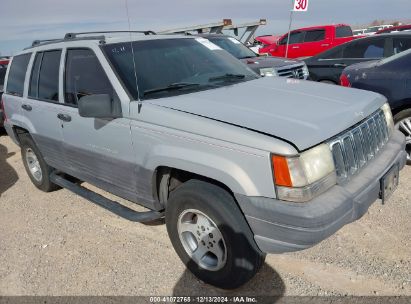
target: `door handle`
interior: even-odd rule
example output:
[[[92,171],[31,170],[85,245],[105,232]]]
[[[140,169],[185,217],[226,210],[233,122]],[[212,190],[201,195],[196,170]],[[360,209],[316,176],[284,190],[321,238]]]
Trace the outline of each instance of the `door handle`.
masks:
[[[70,122],[72,120],[71,116],[67,114],[62,114],[60,113],[57,115],[58,119],[59,119],[65,122]]]
[[[27,111],[32,111],[32,106],[25,104],[24,104],[20,107],[23,109]]]
[[[342,63],[338,63],[334,64],[334,67],[347,67],[347,65]]]
[[[291,48],[295,49],[299,49],[299,46],[294,46]]]
[[[320,46],[324,47],[328,47],[330,45],[328,44],[323,44]]]

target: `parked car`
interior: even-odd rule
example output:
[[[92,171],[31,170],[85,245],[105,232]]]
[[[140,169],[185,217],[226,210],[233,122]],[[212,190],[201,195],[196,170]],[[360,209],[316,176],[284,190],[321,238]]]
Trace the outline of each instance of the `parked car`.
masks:
[[[357,30],[353,30],[353,36],[363,36],[365,31],[367,30],[365,29],[355,29]]]
[[[393,129],[391,111],[383,96],[370,92],[289,79],[260,77],[235,58],[204,38],[189,36],[155,35],[149,36],[105,34],[101,33],[69,34],[62,40],[38,42],[14,56],[8,70],[3,101],[6,114],[5,128],[13,141],[21,147],[23,164],[33,184],[42,191],[51,191],[62,186],[123,217],[140,223],[164,217],[171,242],[183,263],[201,280],[221,288],[235,288],[250,280],[263,264],[266,253],[279,253],[309,248],[363,215],[371,204],[379,198],[386,201],[397,186],[399,173],[405,164],[404,135]],[[72,176],[151,210],[147,212],[137,212],[81,186],[66,176]],[[146,259],[152,258],[148,251]]]
[[[288,49],[288,58],[296,58],[313,56],[341,44],[354,39],[354,37],[350,26],[343,24],[339,24],[337,25],[328,25],[303,28],[291,31]],[[263,50],[260,50],[260,55],[263,51],[273,56],[282,57],[286,57],[286,52],[288,36],[288,33],[280,37],[277,43],[271,45]]]
[[[392,25],[380,25],[376,26],[372,26],[368,28],[365,30],[364,35],[368,36],[376,34],[379,31],[393,27]]]
[[[265,35],[261,36],[258,36],[254,38],[254,43],[252,47],[249,48],[256,53],[259,53],[261,48],[262,49],[263,49],[272,44],[276,43],[277,39],[278,41],[279,36],[269,35]]]
[[[407,24],[409,25],[403,25],[391,27],[383,29],[380,30],[375,33],[377,34],[389,33],[396,32],[407,31],[411,31],[411,24]]]
[[[411,164],[411,49],[404,52],[382,60],[366,62],[354,65],[344,70],[341,76],[341,85],[356,88],[367,90],[379,93],[386,97],[391,107],[394,118],[395,127],[404,133],[406,137],[406,148],[408,164]]]
[[[235,57],[239,59],[255,72],[262,76],[278,76],[301,79],[307,79],[309,75],[307,67],[304,62],[297,60],[292,60],[269,56],[261,56],[255,53],[245,46],[239,41],[232,37],[219,34],[205,34],[200,36],[207,39],[216,45],[225,50]]]
[[[396,54],[411,48],[411,33],[404,32],[398,33],[375,35],[348,42],[318,55],[304,60],[309,70],[311,80],[335,84],[338,84],[342,72],[346,67],[356,63],[389,57]]]
[[[0,65],[0,100],[1,100],[3,92],[3,86],[6,72],[7,68],[7,65],[1,64]],[[0,128],[3,128],[4,116],[3,110],[0,104]]]

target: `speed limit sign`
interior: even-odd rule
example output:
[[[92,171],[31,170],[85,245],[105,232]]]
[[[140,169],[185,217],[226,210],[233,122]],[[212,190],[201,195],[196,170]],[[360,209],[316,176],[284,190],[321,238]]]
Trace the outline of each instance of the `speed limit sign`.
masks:
[[[307,11],[308,9],[308,4],[309,0],[295,0],[294,3],[293,11]]]

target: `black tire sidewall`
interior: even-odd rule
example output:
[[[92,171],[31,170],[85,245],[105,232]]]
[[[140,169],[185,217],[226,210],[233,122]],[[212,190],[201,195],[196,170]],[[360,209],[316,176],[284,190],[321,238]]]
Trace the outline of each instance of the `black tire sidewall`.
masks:
[[[50,181],[49,177],[52,170],[46,163],[41,153],[34,142],[30,135],[26,134],[22,134],[19,138],[20,138],[21,151],[23,163],[27,173],[30,179],[35,186],[39,189],[43,191],[48,192],[57,189],[58,187]],[[28,147],[32,150],[36,156],[39,162],[42,172],[42,178],[40,182],[35,179],[34,178],[29,170],[26,158],[26,154]]]
[[[254,241],[251,231],[246,223],[243,215],[236,204],[232,196],[224,190],[214,185],[199,181],[189,181],[170,196],[166,211],[166,220],[167,228],[170,238],[177,253],[188,269],[205,282],[223,289],[231,289],[239,287],[253,277],[261,266],[264,259],[264,254],[259,250]],[[196,209],[207,215],[219,228],[223,236],[227,251],[227,258],[226,265],[221,269],[217,271],[210,271],[202,268],[192,261],[182,245],[178,234],[177,223],[179,217],[182,212],[188,209]]]
[[[394,116],[394,124],[396,124],[400,121],[406,118],[411,118],[411,108],[407,109],[406,109],[399,112],[395,115]],[[407,165],[411,165],[411,161],[407,160]],[[408,151],[407,152],[408,154]]]

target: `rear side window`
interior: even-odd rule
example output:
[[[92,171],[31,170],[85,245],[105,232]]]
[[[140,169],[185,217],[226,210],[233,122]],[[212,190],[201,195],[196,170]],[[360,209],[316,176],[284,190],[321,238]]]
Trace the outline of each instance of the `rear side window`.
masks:
[[[24,54],[16,56],[13,58],[8,78],[7,85],[7,93],[19,96],[23,95],[24,88],[24,84],[26,72],[29,62],[31,56],[31,52],[27,54]]]
[[[411,38],[393,38],[393,46],[394,54],[397,54],[407,50],[411,48]]]
[[[353,36],[353,33],[351,27],[347,26],[340,26],[336,28],[336,37],[339,38],[348,37]]]
[[[305,35],[304,42],[310,42],[321,41],[325,39],[325,30],[314,30],[310,31],[307,31]]]
[[[43,53],[37,53],[35,59],[33,66],[32,71],[29,88],[28,96],[34,98],[38,98],[38,82],[39,78],[40,66],[43,55]]]
[[[65,74],[65,84],[64,89],[65,103],[76,106],[80,98],[87,95],[100,94],[109,94],[112,98],[117,99],[113,88],[98,59],[92,50],[86,49],[69,49],[67,52]]]
[[[56,51],[48,51],[43,53],[43,56],[40,69],[38,83],[38,98],[43,100],[58,101],[59,81],[59,70],[61,54],[61,50]]]
[[[377,58],[375,59],[384,57],[384,51],[385,39],[366,39],[368,40],[363,40],[353,43],[345,48],[344,53],[344,58],[353,58],[357,59],[366,58],[368,59]]]

